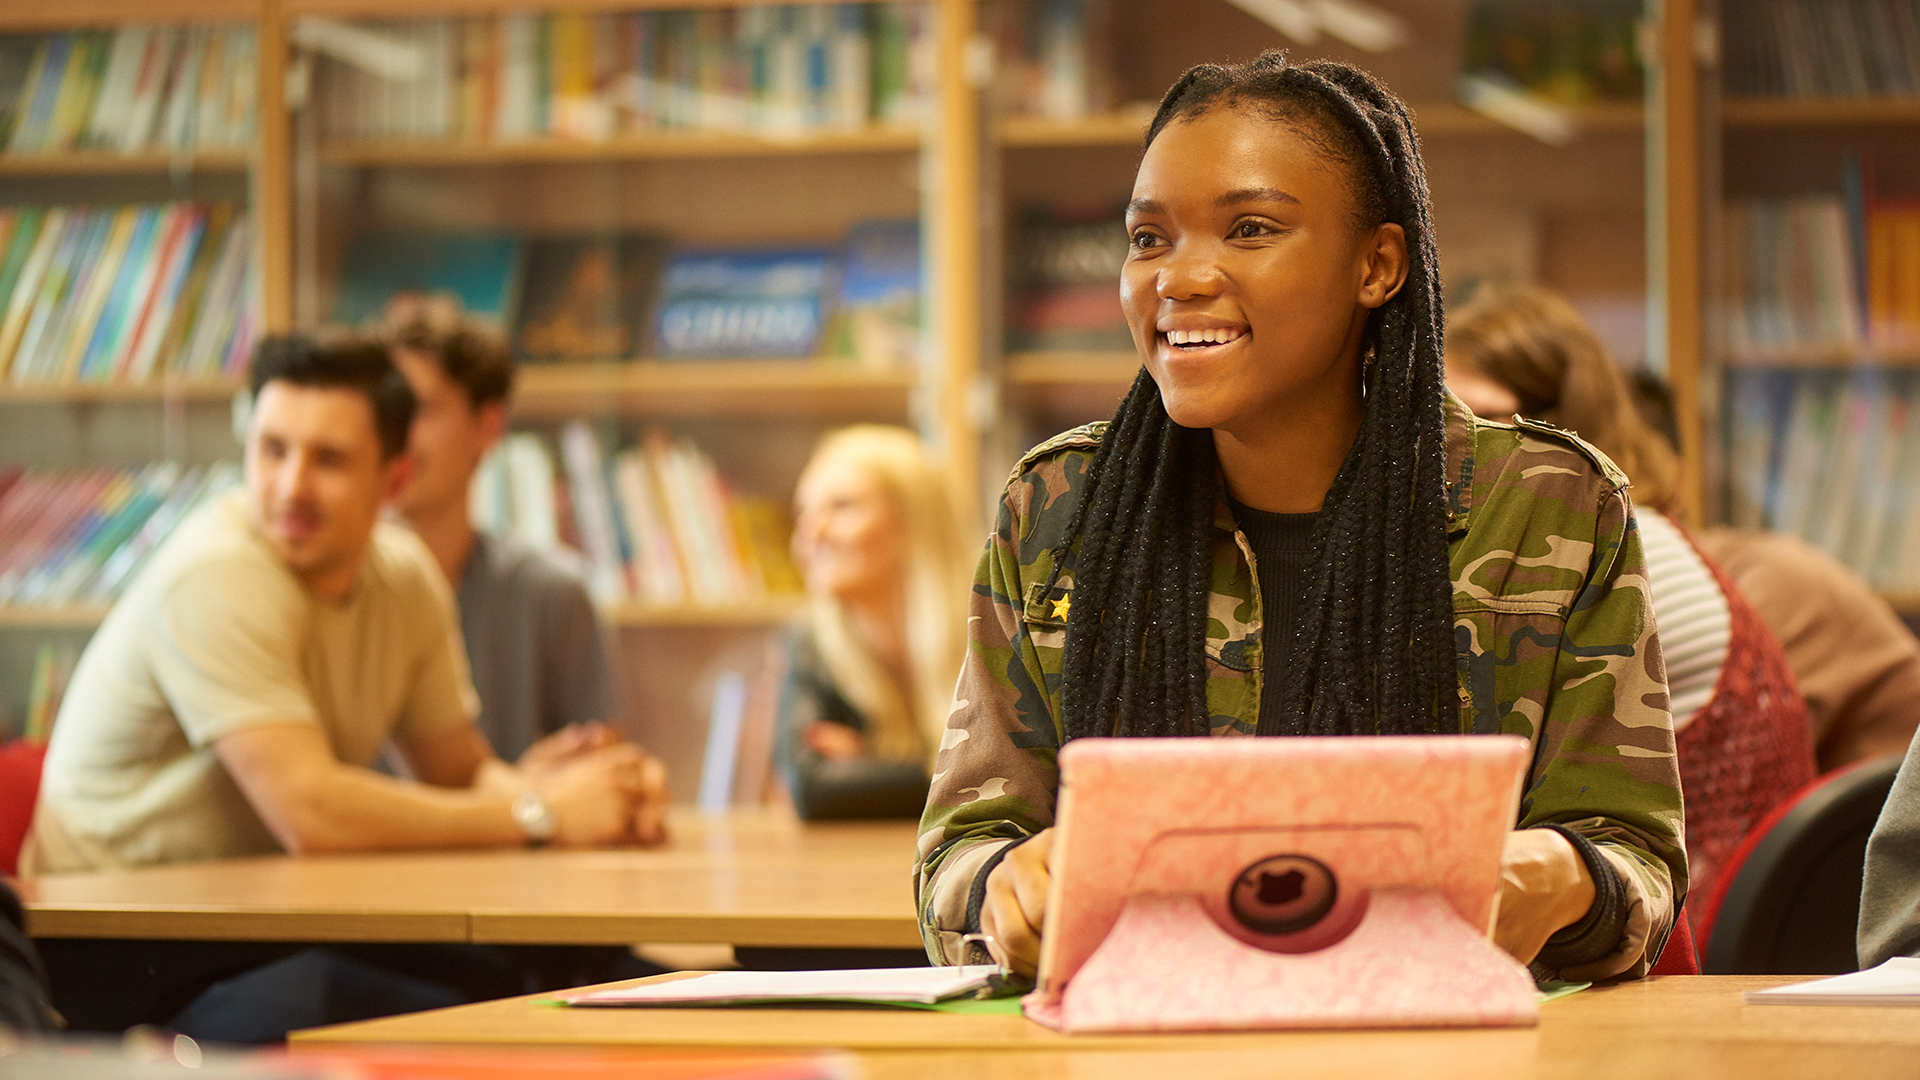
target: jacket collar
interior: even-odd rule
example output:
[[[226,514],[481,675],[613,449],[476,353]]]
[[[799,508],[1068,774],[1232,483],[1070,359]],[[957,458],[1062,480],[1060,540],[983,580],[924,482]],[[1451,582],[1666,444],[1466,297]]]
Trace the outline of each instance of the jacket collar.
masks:
[[[1468,526],[1472,507],[1473,443],[1478,419],[1450,390],[1445,392],[1443,404],[1445,439],[1445,474],[1449,511],[1449,535],[1465,532]],[[1213,526],[1222,531],[1237,532],[1238,528],[1227,499],[1224,476],[1220,476]]]

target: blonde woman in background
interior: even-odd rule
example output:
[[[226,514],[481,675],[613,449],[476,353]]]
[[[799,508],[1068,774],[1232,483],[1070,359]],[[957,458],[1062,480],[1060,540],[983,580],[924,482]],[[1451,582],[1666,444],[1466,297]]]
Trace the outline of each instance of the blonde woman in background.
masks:
[[[804,818],[919,817],[965,647],[965,603],[969,585],[966,547],[956,535],[951,492],[913,432],[889,426],[859,425],[832,432],[819,443],[796,488],[793,549],[810,597],[806,621],[789,640],[790,669],[779,707],[778,759],[797,811]]]
[[[1496,291],[1467,305],[1448,320],[1445,357],[1449,387],[1476,415],[1506,421],[1517,415],[1570,429],[1609,455],[1627,476],[1646,556],[1654,612],[1666,668],[1686,812],[1686,842],[1692,888],[1686,907],[1697,928],[1715,912],[1718,872],[1751,828],[1816,774],[1806,709],[1779,641],[1738,589],[1676,522],[1680,498],[1680,461],[1672,446],[1638,412],[1626,376],[1585,321],[1568,302],[1548,290],[1533,287]]]

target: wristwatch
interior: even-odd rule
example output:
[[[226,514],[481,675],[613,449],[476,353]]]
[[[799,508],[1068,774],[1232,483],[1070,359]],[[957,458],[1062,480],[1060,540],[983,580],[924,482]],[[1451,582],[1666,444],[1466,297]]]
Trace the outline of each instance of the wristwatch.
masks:
[[[511,803],[511,814],[526,836],[528,845],[534,847],[543,846],[551,840],[557,831],[557,816],[535,790],[530,788],[522,790]]]

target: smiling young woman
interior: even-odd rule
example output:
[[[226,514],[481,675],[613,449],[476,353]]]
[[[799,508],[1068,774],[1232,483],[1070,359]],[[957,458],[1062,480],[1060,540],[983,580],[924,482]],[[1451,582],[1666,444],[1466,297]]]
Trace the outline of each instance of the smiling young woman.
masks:
[[[1661,951],[1686,887],[1679,790],[1661,657],[1648,602],[1643,558],[1623,477],[1603,457],[1558,428],[1480,422],[1444,390],[1439,276],[1422,162],[1408,109],[1367,74],[1330,61],[1293,65],[1273,52],[1245,65],[1195,67],[1170,89],[1150,127],[1128,214],[1130,250],[1119,288],[1144,368],[1111,422],[1070,431],[1030,451],[1011,480],[972,593],[969,646],[922,824],[918,891],[929,953],[959,963],[963,934],[989,933],[1001,958],[1030,973],[1043,929],[1059,746],[1076,737],[1514,733],[1535,747],[1518,823],[1506,846],[1495,940],[1542,976],[1583,980],[1644,974]]]

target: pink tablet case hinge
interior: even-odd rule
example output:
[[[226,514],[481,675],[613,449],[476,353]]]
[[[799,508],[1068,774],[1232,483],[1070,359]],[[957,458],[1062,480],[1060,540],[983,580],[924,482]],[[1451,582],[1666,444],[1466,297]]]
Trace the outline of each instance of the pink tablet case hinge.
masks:
[[[1068,1033],[1322,1028],[1522,1025],[1538,1022],[1537,994],[1527,969],[1464,921],[1445,898],[1432,890],[1391,888],[1373,891],[1355,929],[1341,940],[1313,952],[1277,953],[1228,935],[1193,894],[1134,894],[1109,934],[1061,992],[1037,991],[1024,1001],[1028,1017]]]

